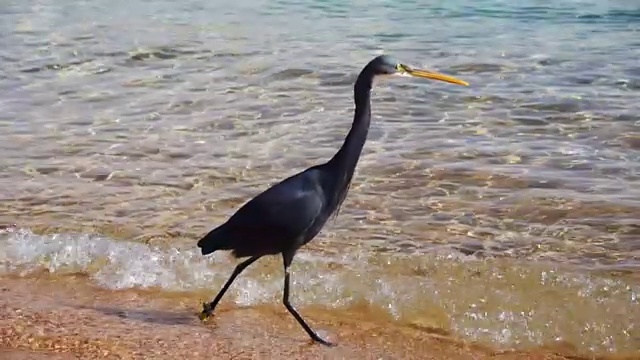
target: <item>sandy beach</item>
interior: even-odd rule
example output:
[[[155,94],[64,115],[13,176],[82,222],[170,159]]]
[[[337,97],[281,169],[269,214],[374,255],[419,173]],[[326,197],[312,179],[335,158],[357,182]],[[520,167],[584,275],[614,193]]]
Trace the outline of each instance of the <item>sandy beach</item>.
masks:
[[[462,341],[424,329],[400,326],[382,321],[363,320],[352,314],[326,314],[318,309],[306,308],[301,310],[313,325],[338,346],[328,348],[310,343],[306,336],[285,310],[277,304],[245,308],[231,307],[222,303],[214,319],[205,324],[200,323],[196,316],[198,300],[178,293],[169,295],[147,290],[110,292],[92,286],[80,275],[54,280],[43,274],[28,278],[3,278],[0,282],[1,297],[0,302],[0,352],[3,359],[163,359],[187,358],[192,359],[259,359],[282,358],[309,359],[607,359],[633,359],[633,356],[599,357],[587,354],[577,354],[570,347],[562,345],[518,351],[498,350]]]

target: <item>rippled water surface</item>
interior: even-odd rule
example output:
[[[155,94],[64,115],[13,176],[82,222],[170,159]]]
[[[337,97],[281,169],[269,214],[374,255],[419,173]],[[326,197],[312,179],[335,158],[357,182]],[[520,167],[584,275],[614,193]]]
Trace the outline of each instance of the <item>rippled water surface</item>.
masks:
[[[372,128],[350,192],[339,216],[296,259],[293,270],[295,302],[338,308],[353,307],[374,316],[389,316],[414,325],[442,328],[464,338],[513,347],[564,341],[586,350],[609,351],[640,349],[640,101],[640,5],[635,1],[467,1],[433,2],[401,1],[235,1],[224,5],[207,1],[33,1],[4,1],[0,7],[0,222],[20,228],[0,234],[0,272],[25,274],[42,267],[61,274],[83,271],[105,288],[150,287],[214,294],[232,270],[231,259],[220,253],[204,260],[193,247],[196,239],[269,184],[330,157],[339,146],[350,125],[353,110],[352,85],[358,71],[376,54],[387,53],[403,62],[452,74],[471,83],[467,88],[403,78],[381,80],[374,91]],[[239,303],[278,302],[282,278],[280,260],[273,257],[250,268],[229,293]]]

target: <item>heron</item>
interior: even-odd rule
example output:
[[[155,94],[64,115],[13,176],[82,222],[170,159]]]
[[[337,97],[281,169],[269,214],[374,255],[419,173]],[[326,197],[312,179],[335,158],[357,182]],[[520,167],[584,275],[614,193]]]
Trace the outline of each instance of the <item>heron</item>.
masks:
[[[219,250],[228,251],[237,259],[249,257],[237,265],[231,275],[211,303],[204,303],[199,318],[204,321],[211,316],[222,297],[240,273],[263,256],[281,254],[284,268],[284,285],[282,302],[288,311],[297,321],[313,341],[328,346],[335,345],[320,337],[306,322],[290,302],[290,267],[298,249],[316,237],[332,214],[336,215],[347,195],[358,162],[368,135],[371,119],[371,94],[374,78],[397,75],[436,80],[466,86],[470,84],[457,78],[428,70],[419,69],[394,61],[389,55],[381,55],[372,59],[359,73],[354,86],[355,111],[351,128],[341,146],[334,156],[326,162],[316,165],[283,180],[267,189],[244,204],[222,224],[211,230],[196,243],[204,256]]]

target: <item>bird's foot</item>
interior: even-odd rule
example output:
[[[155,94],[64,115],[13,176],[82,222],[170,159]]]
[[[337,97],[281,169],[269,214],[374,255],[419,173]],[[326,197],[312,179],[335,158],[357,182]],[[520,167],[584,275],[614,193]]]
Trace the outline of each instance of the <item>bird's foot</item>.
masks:
[[[207,303],[203,303],[203,308],[202,312],[198,316],[201,321],[204,322],[212,315],[212,310],[211,304]]]
[[[318,340],[316,340],[316,341],[325,346],[330,347],[334,347],[337,345],[334,343],[332,343],[322,339]]]
[[[336,345],[336,344],[323,339],[316,334],[312,339],[316,342],[328,347],[335,347]]]

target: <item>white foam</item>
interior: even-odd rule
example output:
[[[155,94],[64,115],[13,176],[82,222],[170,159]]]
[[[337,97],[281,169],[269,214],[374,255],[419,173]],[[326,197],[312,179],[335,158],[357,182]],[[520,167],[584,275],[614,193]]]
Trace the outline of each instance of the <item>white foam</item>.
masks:
[[[46,270],[58,274],[83,272],[88,274],[98,285],[108,289],[146,288],[155,287],[170,291],[187,291],[207,289],[218,290],[231,273],[237,263],[224,253],[215,253],[204,258],[195,246],[191,249],[164,248],[141,243],[114,240],[99,235],[73,234],[37,235],[28,230],[21,229],[0,234],[0,275],[12,273],[24,276],[36,271]],[[279,271],[272,273],[258,268],[257,264],[249,268],[235,282],[227,296],[234,297],[237,304],[248,305],[269,301],[282,296],[283,276]],[[294,261],[292,279],[292,297],[302,304],[322,300],[315,296],[309,296],[309,291],[313,289],[313,294],[322,291],[335,294],[337,289],[342,289],[339,276],[315,271],[294,271],[298,267],[308,268],[314,264],[322,265],[326,259],[302,253]],[[327,300],[335,300],[335,296],[330,296]]]
[[[122,289],[134,287],[159,287],[171,290],[189,290],[210,281],[213,276],[212,272],[208,267],[208,261],[200,256],[195,250],[162,249],[141,243],[118,241],[99,236],[83,234],[74,235],[70,234],[38,235],[23,229],[3,234],[0,238],[0,272],[24,275],[43,269],[53,273],[87,272],[102,286],[112,289]]]
[[[114,240],[98,235],[74,234],[37,235],[28,230],[21,229],[0,234],[0,274],[12,273],[22,275],[43,270],[59,274],[83,272],[89,275],[99,286],[110,289],[146,288],[155,287],[170,291],[187,291],[211,289],[212,295],[217,292],[229,276],[237,263],[224,253],[219,252],[204,258],[195,246],[191,249],[163,248],[142,243]],[[342,307],[354,303],[377,304],[396,317],[400,317],[403,300],[423,292],[402,284],[390,284],[388,279],[368,276],[369,261],[360,251],[335,257],[315,255],[301,250],[292,265],[292,300],[297,304],[322,304],[334,307]],[[264,268],[263,259],[245,271],[234,283],[225,298],[234,300],[236,304],[243,305],[280,301],[283,287],[283,273],[279,264],[269,269]],[[340,272],[327,271],[327,262],[341,264]],[[278,256],[271,261],[280,261]]]

